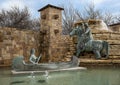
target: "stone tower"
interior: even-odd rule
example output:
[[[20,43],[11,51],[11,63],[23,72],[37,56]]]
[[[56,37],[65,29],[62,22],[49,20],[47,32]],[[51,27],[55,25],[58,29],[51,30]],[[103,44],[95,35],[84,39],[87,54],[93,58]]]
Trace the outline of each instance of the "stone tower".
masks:
[[[41,19],[40,24],[41,22],[40,34],[40,38],[41,36],[40,41],[40,48],[42,55],[42,61],[44,58],[44,61],[53,60],[52,58],[54,57],[54,58],[58,56],[59,56],[60,49],[57,47],[61,47],[57,45],[59,45],[59,42],[62,30],[62,15],[61,10],[62,12],[63,8],[55,6],[49,4],[44,7],[38,10],[40,13],[41,11]]]

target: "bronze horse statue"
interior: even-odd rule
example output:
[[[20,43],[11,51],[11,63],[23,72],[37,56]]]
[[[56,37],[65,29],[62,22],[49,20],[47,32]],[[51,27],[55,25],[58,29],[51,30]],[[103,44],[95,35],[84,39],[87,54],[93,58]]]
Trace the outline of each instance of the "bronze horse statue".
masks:
[[[70,36],[77,35],[78,39],[77,44],[77,49],[76,56],[79,57],[80,53],[83,52],[87,52],[92,51],[95,55],[96,59],[101,59],[102,55],[103,56],[107,59],[109,56],[109,46],[108,42],[100,40],[94,40],[90,29],[87,23],[82,23],[82,25],[77,25],[77,27],[76,27],[70,32]]]

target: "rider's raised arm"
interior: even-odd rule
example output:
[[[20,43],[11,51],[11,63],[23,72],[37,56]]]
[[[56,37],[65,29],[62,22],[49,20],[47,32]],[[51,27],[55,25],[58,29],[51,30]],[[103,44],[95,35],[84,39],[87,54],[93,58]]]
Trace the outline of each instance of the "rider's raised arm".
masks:
[[[84,25],[86,32],[85,30],[85,34],[89,33],[91,30],[86,22]]]

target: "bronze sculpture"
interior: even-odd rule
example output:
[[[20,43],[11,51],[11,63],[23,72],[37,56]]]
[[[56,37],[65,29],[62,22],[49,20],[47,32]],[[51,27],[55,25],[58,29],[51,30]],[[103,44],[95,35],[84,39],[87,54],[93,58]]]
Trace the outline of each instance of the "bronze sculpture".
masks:
[[[39,61],[42,55],[40,53],[40,56],[38,57],[35,56],[35,50],[36,49],[32,48],[30,53],[30,57],[29,61],[34,64],[38,64]]]
[[[69,68],[76,67],[78,67],[79,63],[78,58],[76,56],[72,56],[71,59],[71,61],[65,62],[57,62],[43,63],[36,63],[36,60],[35,58],[35,61],[31,61],[34,63],[29,63],[24,61],[24,57],[22,56],[17,56],[19,57],[15,57],[12,62],[12,66],[13,70],[18,71],[38,71],[53,70],[57,70]],[[31,57],[29,58],[33,58],[33,56],[36,58],[35,55],[34,56],[35,51],[33,48],[31,51]]]
[[[77,49],[76,56],[79,57],[80,53],[84,51],[86,52],[90,51],[94,52],[96,59],[101,59],[102,56],[107,56],[104,58],[108,58],[109,54],[109,46],[108,42],[100,40],[94,40],[90,29],[87,23],[82,23],[81,25],[77,25],[70,33],[70,36],[77,35],[78,39],[77,44]]]

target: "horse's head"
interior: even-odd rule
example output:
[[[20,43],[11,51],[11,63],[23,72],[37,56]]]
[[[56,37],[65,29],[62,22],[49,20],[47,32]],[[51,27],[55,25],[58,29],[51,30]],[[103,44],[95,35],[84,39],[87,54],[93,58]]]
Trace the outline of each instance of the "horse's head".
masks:
[[[70,32],[70,36],[77,35],[77,28],[75,28]]]
[[[82,23],[77,25],[76,25],[74,29],[70,32],[70,36],[77,35],[81,35],[82,33],[81,32],[81,28],[84,28],[84,24]]]

